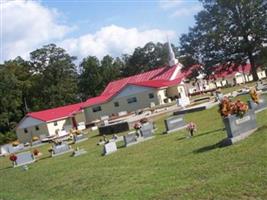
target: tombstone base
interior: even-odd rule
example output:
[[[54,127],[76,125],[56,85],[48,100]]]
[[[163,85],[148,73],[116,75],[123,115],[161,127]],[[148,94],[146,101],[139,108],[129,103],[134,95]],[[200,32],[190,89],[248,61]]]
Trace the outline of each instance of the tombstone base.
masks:
[[[165,132],[163,132],[163,134],[167,134],[179,131],[183,129],[186,129],[187,127],[187,125],[184,126],[170,130],[169,130]]]
[[[87,153],[88,152],[83,149],[81,149],[77,151],[73,151],[73,157],[76,157]]]
[[[73,149],[69,149],[69,150],[62,152],[56,154],[52,153],[51,156],[54,157],[65,154],[66,153],[73,152],[74,150]]]
[[[27,162],[17,165],[13,165],[14,168],[26,165],[30,164],[36,161],[34,160]]]
[[[138,137],[135,142],[130,143],[125,145],[125,147],[127,147],[140,143],[154,138],[156,136],[151,136],[149,137],[145,137],[147,138],[142,137]]]
[[[240,135],[230,138],[226,138],[225,141],[228,145],[231,145],[236,143],[242,140],[243,140],[248,137],[255,132],[258,128],[254,128],[256,129],[253,129],[244,133],[243,133]]]
[[[74,143],[74,144],[82,142],[88,140],[88,138],[82,138],[84,139],[80,139],[72,142]]]

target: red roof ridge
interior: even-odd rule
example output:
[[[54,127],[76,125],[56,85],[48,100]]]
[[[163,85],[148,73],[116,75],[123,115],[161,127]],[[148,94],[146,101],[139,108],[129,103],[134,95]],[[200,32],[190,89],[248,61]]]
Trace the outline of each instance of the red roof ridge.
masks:
[[[77,112],[80,111],[84,103],[85,102],[80,102],[82,103],[78,103],[67,105],[54,108],[52,108],[44,110],[32,112],[27,113],[27,115],[26,116],[38,119],[38,120],[45,121],[43,122],[51,121],[68,117]]]

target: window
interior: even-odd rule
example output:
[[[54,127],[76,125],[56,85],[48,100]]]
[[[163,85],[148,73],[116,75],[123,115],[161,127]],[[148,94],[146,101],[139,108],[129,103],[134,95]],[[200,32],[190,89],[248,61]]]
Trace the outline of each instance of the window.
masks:
[[[28,131],[26,127],[24,130],[24,133],[28,133]]]
[[[102,106],[96,106],[98,107],[93,107],[92,110],[94,112],[98,112],[102,110],[101,107]]]
[[[128,104],[134,103],[137,102],[137,98],[136,97],[132,97],[127,99]]]
[[[119,102],[114,102],[114,107],[119,107]]]
[[[54,126],[57,126],[58,125],[56,120],[54,123]]]
[[[149,93],[149,97],[150,99],[154,98],[154,94],[153,93]]]
[[[39,130],[39,126],[35,126],[35,130],[38,131]]]

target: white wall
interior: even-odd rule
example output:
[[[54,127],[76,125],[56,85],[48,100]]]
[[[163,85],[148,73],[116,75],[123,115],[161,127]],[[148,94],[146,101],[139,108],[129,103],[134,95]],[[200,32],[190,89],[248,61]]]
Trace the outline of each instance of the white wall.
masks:
[[[84,111],[86,119],[86,124],[87,124],[93,121],[101,118],[101,116],[109,116],[113,114],[116,114],[122,111],[125,111],[130,112],[145,108],[150,107],[150,106],[152,102],[156,105],[160,104],[159,103],[158,94],[158,90],[153,88],[138,86],[134,86],[130,85],[126,87],[125,87],[119,94],[114,97],[108,102],[91,106],[84,109]],[[137,98],[137,102],[132,103],[128,105],[127,99],[132,97],[136,97]],[[93,107],[98,107],[96,106],[101,106],[101,111],[95,112],[92,111]],[[154,98],[149,98],[149,97],[150,92],[154,94]],[[115,107],[114,105],[115,101],[119,103],[119,107]],[[166,96],[161,93],[160,91],[160,96],[161,94],[163,99]]]

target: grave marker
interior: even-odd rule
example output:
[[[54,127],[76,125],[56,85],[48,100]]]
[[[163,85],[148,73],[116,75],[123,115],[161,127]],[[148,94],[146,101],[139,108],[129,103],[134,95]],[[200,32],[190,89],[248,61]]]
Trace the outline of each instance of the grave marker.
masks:
[[[110,143],[106,143],[104,146],[103,151],[103,155],[107,155],[117,151],[117,147],[115,142],[108,142]]]
[[[173,132],[186,128],[186,124],[183,119],[183,116],[173,116],[175,117],[171,117],[164,120],[166,129],[166,133],[170,133]]]
[[[24,153],[20,153],[16,155],[17,159],[14,163],[13,161],[13,167],[17,167],[29,164],[35,162],[35,159],[32,153],[30,152],[22,152]]]

